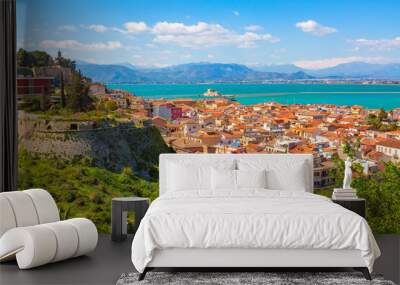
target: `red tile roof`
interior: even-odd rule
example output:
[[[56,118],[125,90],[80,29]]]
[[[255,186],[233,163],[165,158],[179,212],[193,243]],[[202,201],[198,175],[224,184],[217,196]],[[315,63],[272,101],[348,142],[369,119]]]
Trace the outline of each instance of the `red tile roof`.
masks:
[[[384,140],[380,142],[377,143],[377,145],[379,145],[387,147],[400,149],[400,140],[388,139],[389,140]]]

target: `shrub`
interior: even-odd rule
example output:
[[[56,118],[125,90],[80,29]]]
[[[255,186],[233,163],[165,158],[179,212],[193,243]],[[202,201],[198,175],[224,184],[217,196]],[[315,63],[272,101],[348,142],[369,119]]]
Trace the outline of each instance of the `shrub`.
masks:
[[[384,170],[380,172],[366,176],[361,173],[362,169],[359,165],[355,164],[353,168],[353,176],[352,187],[356,189],[358,197],[366,199],[366,218],[374,233],[400,233],[400,164],[387,163]],[[343,162],[339,158],[335,158],[336,167],[331,173],[331,177],[335,178],[336,182],[335,187],[340,187],[343,180],[343,173],[344,169]]]
[[[21,190],[34,187],[41,187],[48,190],[54,198],[60,210],[60,218],[86,217],[93,220],[98,228],[99,232],[110,232],[111,208],[111,199],[114,197],[124,197],[138,195],[142,195],[151,199],[156,199],[158,191],[158,183],[150,182],[143,179],[137,176],[133,173],[131,168],[125,168],[120,173],[101,168],[90,166],[80,159],[76,158],[73,163],[66,163],[65,161],[55,158],[41,158],[33,155],[22,149],[19,151],[19,173],[18,188]]]

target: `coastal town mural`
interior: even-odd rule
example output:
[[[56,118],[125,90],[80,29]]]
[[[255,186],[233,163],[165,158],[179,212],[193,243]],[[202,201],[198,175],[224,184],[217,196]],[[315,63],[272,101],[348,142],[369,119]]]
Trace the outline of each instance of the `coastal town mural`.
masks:
[[[352,185],[357,191],[357,195],[367,199],[367,219],[373,230],[380,233],[400,233],[400,64],[395,62],[376,62],[361,56],[333,61],[310,60],[306,63],[286,64],[271,63],[261,56],[258,64],[233,63],[237,59],[231,51],[232,60],[227,62],[223,54],[217,57],[209,52],[219,53],[218,47],[232,46],[242,52],[257,53],[257,45],[273,45],[284,40],[269,34],[248,20],[246,32],[242,33],[227,29],[218,24],[196,23],[185,17],[187,23],[159,21],[151,25],[143,20],[132,11],[132,20],[121,27],[74,22],[65,15],[57,19],[59,25],[52,28],[48,34],[35,36],[36,30],[20,42],[17,53],[18,78],[17,85],[19,157],[19,188],[41,187],[48,190],[55,197],[63,218],[83,215],[93,220],[100,231],[110,232],[111,197],[136,195],[155,199],[158,195],[158,156],[162,153],[309,153],[314,155],[314,192],[331,197],[333,188],[340,187],[343,180],[344,162],[348,157],[352,160],[353,180]],[[185,61],[172,51],[168,53],[168,61],[157,67],[153,61],[159,54],[147,55],[145,49],[154,49],[156,44],[167,44],[168,48],[187,53],[200,53],[199,48],[191,45],[204,45],[206,62],[188,57]],[[291,24],[293,31],[319,37],[338,32],[335,28],[321,25],[310,20]],[[24,26],[23,11],[29,4],[21,0],[18,4],[20,41],[29,29]],[[139,61],[122,64],[114,50],[122,50],[127,58],[148,62],[148,66],[139,66]],[[119,41],[138,41],[140,36],[154,38],[143,47],[126,45]],[[108,33],[123,38],[102,44],[92,42]],[[80,30],[94,36],[89,44],[75,38]],[[130,8],[141,7],[145,13],[148,8],[143,1],[125,3]],[[241,23],[240,13],[232,8],[227,17]],[[38,1],[39,5],[51,11],[51,1]],[[76,5],[66,5],[67,11],[75,11]],[[208,45],[202,42],[204,35],[208,35]],[[99,61],[109,56],[113,62]],[[55,22],[54,15],[43,14]],[[220,42],[216,36],[223,36],[225,40]],[[96,58],[86,58],[92,52]],[[380,50],[383,54],[394,51]],[[107,1],[99,1],[108,7]],[[354,44],[361,49],[363,44]]]

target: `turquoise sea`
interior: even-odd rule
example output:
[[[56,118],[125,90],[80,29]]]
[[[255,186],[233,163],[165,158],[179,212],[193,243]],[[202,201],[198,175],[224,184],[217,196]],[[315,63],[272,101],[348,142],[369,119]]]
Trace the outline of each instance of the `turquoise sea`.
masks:
[[[193,99],[206,98],[201,95],[209,88],[215,89],[223,94],[235,94],[238,102],[245,105],[274,101],[286,104],[325,104],[348,105],[359,105],[369,108],[383,108],[388,110],[400,107],[400,85],[385,85],[327,84],[203,84],[181,85],[143,85],[121,84],[110,84],[106,86],[113,89],[122,89],[133,93],[138,96],[142,96],[149,99],[162,98],[168,99],[181,98],[195,98]]]

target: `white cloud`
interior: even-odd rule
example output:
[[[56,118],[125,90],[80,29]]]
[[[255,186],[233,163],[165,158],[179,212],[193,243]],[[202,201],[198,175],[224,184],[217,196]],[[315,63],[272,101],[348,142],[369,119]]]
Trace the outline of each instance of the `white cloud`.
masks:
[[[212,54],[208,54],[207,57],[207,58],[212,59],[216,57]]]
[[[236,16],[240,16],[240,12],[238,11],[232,11],[232,13]]]
[[[145,32],[149,30],[150,29],[145,22],[126,22],[124,25],[125,30],[117,29],[116,30],[123,33],[136,33]]]
[[[65,31],[72,32],[77,30],[76,26],[72,25],[61,25],[63,26],[59,26],[58,29],[58,30],[63,31]]]
[[[317,36],[323,36],[328,34],[338,32],[335,28],[322,25],[313,20],[306,20],[308,21],[299,22],[295,24],[296,28],[300,28],[303,32],[310,33]]]
[[[109,28],[103,25],[99,24],[94,24],[90,25],[82,25],[80,26],[86,29],[92,30],[99,33],[103,33],[109,30]]]
[[[351,56],[347,57],[342,57],[330,58],[315,60],[307,60],[295,61],[294,64],[299,67],[307,69],[319,69],[332,67],[336,66],[340,64],[355,62],[379,63],[384,63],[389,62],[389,60],[385,58],[381,57],[368,57],[354,56]]]
[[[40,43],[40,47],[44,48],[67,49],[93,51],[112,50],[117,49],[122,47],[122,44],[118,41],[110,41],[103,43],[104,42],[94,43],[84,43],[74,40],[59,40],[61,41],[53,40],[45,40]]]
[[[263,27],[262,27],[258,25],[249,25],[245,27],[245,30],[253,32],[255,32],[263,30]]]
[[[169,22],[165,21],[161,22],[157,22],[153,27],[149,27],[145,22],[126,22],[122,28],[112,27],[107,27],[103,25],[81,25],[81,27],[95,31],[100,33],[108,31],[113,31],[128,35],[128,34],[145,33],[153,34],[153,42],[173,44],[183,47],[195,48],[210,47],[226,45],[235,45],[240,48],[255,48],[257,42],[267,42],[276,43],[280,40],[270,34],[257,32],[263,28],[256,25],[246,26],[247,33],[239,33],[228,29],[219,24],[212,24],[204,22],[199,22],[192,25],[188,25],[178,22]]]
[[[367,48],[371,50],[380,50],[387,51],[395,49],[400,49],[400,37],[396,37],[392,39],[380,39],[374,40],[361,38],[359,39],[351,40],[349,41],[355,45],[357,49],[359,49],[363,47]]]
[[[193,48],[209,47],[225,45],[235,45],[242,48],[255,47],[255,42],[269,42],[274,43],[279,41],[279,39],[269,34],[262,34],[251,32],[240,34],[234,31],[229,30],[218,24],[211,24],[203,22],[199,22],[193,25],[186,25],[182,23],[157,22],[151,31],[155,34],[154,42],[175,44],[179,46]]]
[[[222,33],[227,30],[219,24],[210,24],[203,22],[199,22],[194,25],[186,25],[182,23],[174,22],[169,22],[163,21],[165,22],[159,22],[155,24],[152,30],[154,34],[183,34],[208,33]]]
[[[145,22],[128,22],[124,23],[123,28],[112,27],[108,27],[104,25],[99,24],[87,25],[81,25],[82,28],[85,28],[100,33],[111,31],[119,32],[123,34],[131,34],[149,31],[150,29]]]

